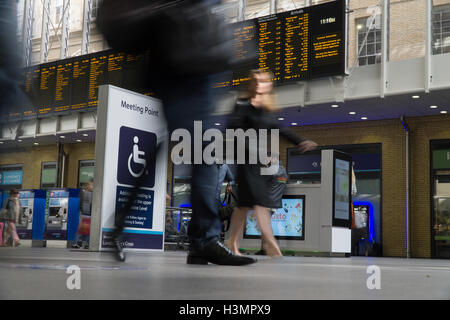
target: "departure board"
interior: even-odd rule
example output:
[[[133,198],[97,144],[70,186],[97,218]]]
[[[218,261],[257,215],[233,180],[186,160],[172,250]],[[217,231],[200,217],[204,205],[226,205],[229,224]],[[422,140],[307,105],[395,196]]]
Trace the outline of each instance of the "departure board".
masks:
[[[125,59],[124,69],[123,76],[123,87],[129,90],[140,93],[146,93],[146,67],[147,63],[146,58],[146,54],[137,54],[139,55],[131,54],[126,54]]]
[[[71,110],[75,111],[80,110],[87,108],[88,97],[89,79],[90,61],[89,56],[73,57],[72,76],[71,104]]]
[[[278,85],[324,77],[345,74],[346,67],[345,50],[346,24],[345,0],[336,1],[234,23],[234,69],[220,77],[214,87],[219,88],[229,88],[244,85],[249,81],[249,70],[256,69],[270,70],[274,76],[273,81]],[[100,85],[109,84],[151,96],[148,80],[149,52],[138,55],[127,54],[108,50],[32,67],[24,69],[24,90],[28,99],[21,108],[17,108],[6,111],[2,109],[3,116],[11,119],[20,118],[19,113],[25,118],[50,116],[56,113],[83,111],[98,107],[98,89]]]
[[[310,29],[311,43],[311,78],[315,78],[339,74],[344,74],[345,70],[345,33],[346,29],[345,18],[345,4],[343,0],[332,2],[317,6],[311,7],[311,14],[314,18]]]
[[[323,4],[258,18],[245,22],[249,25],[253,24],[256,31],[256,47],[252,49],[248,44],[243,44],[249,31],[241,26],[241,22],[236,23],[235,31],[235,39],[242,44],[235,45],[238,49],[247,46],[245,50],[236,50],[235,54],[242,59],[249,58],[244,55],[253,51],[258,51],[257,64],[258,69],[270,71],[274,75],[273,80],[276,84],[287,83],[293,81],[306,81],[310,79],[327,76],[345,74],[345,1],[339,0]],[[249,67],[233,73],[232,85],[237,86],[244,83],[248,80],[248,72],[254,67]]]
[[[53,109],[53,105],[55,97],[56,77],[56,63],[49,63],[41,65],[40,78],[40,102],[38,110],[38,115],[44,115],[52,113]]]
[[[284,60],[283,77],[283,81],[296,80],[304,80],[308,78],[309,42],[309,27],[310,15],[302,10],[296,10],[288,13],[281,19],[285,30],[284,39],[283,56]]]
[[[122,87],[123,87],[123,74],[124,76],[123,70],[125,59],[125,53],[117,53],[111,52],[108,56],[108,76],[107,74],[108,83],[115,86]]]
[[[37,115],[37,111],[36,107],[39,105],[40,81],[40,66],[33,66],[25,70],[25,94],[27,99],[23,108],[23,114],[25,118],[34,117]]]
[[[88,92],[88,108],[94,108],[98,106],[98,89],[100,85],[107,84],[108,60],[108,52],[100,52],[102,53],[95,54],[91,56],[90,61],[89,87]]]
[[[281,62],[282,52],[282,20],[276,15],[272,15],[266,17],[258,18],[257,22],[258,30],[258,51],[259,55],[258,60],[258,69],[263,70],[271,71],[274,76],[273,81],[280,81],[282,68]]]
[[[55,94],[54,111],[55,113],[64,112],[70,111],[70,96],[71,92],[70,88],[72,76],[72,71],[73,59],[67,59],[65,60],[58,61],[56,68],[56,77]]]

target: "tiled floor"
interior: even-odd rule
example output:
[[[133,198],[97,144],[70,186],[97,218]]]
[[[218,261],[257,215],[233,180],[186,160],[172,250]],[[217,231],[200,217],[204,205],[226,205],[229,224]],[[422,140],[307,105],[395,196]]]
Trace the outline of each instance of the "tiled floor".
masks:
[[[312,299],[450,299],[450,260],[379,258],[356,257],[346,258],[285,257],[281,260],[258,256],[258,264],[242,267],[220,266],[210,264],[206,266],[186,265],[186,252],[174,251],[147,253],[128,253],[126,263],[115,262],[111,254],[53,248],[19,248],[0,248],[0,299],[191,299],[195,300],[224,299],[263,299],[285,300]],[[80,289],[68,290],[67,283],[75,285],[74,274],[67,273],[67,268],[72,265],[78,266],[80,270]]]

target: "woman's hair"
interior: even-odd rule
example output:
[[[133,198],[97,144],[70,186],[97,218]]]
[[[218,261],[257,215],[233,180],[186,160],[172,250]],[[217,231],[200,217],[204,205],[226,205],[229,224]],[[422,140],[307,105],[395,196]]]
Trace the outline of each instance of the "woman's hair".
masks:
[[[256,75],[262,75],[266,76],[272,83],[273,75],[271,71],[265,70],[256,69],[250,71],[249,79],[250,78],[247,89],[247,93],[246,98],[250,99],[256,96],[256,85],[257,81],[256,79]],[[265,110],[272,112],[277,111],[276,101],[274,92],[273,87],[270,93],[264,95],[264,99],[263,106]]]
[[[17,189],[13,189],[10,191],[10,195],[14,195],[19,194],[19,191]]]

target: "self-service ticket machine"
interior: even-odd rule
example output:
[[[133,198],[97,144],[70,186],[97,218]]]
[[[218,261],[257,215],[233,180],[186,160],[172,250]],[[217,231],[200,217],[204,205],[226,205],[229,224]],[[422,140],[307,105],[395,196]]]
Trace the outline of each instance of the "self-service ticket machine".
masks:
[[[45,190],[19,190],[19,200],[21,205],[21,209],[19,213],[18,221],[16,225],[17,233],[19,237],[22,241],[21,242],[22,245],[32,245],[33,232],[34,226],[38,229],[43,229],[43,223],[38,218],[35,224],[34,219],[35,214],[38,217],[43,215],[45,211]]]
[[[321,184],[288,184],[282,200],[282,208],[276,210],[272,216],[272,228],[281,250],[290,250],[302,252],[317,253],[328,256],[349,256],[351,252],[351,228],[352,224],[351,205],[351,179],[352,161],[350,155],[334,150],[322,150],[321,159]],[[260,233],[257,227],[256,217],[253,212],[249,212],[241,244],[241,248],[261,249]]]
[[[52,247],[69,247],[74,238],[78,225],[80,202],[80,189],[52,189],[47,191],[47,205],[45,217],[45,229],[42,235],[43,246]]]

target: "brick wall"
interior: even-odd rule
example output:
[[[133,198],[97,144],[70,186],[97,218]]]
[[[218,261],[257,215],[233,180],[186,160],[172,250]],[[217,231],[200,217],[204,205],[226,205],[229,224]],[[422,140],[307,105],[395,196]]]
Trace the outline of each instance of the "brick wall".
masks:
[[[383,256],[402,257],[406,256],[406,221],[405,217],[406,207],[405,163],[405,143],[406,139],[403,127],[399,120],[372,121],[315,126],[306,126],[295,130],[305,137],[314,141],[321,145],[335,145],[381,143],[382,147],[382,236]],[[282,160],[286,163],[286,148],[294,146],[282,140],[280,148]]]

